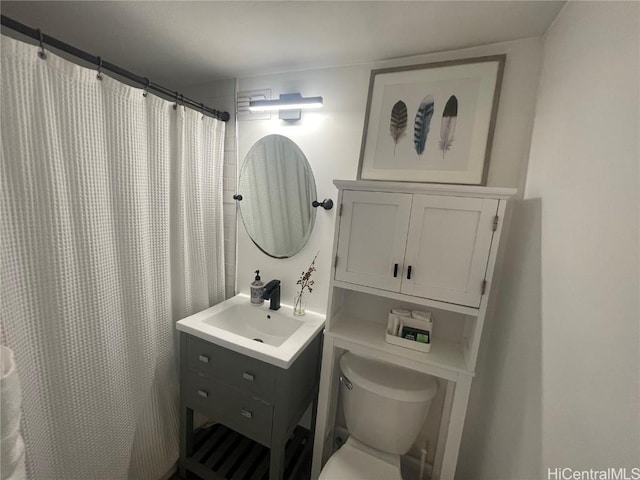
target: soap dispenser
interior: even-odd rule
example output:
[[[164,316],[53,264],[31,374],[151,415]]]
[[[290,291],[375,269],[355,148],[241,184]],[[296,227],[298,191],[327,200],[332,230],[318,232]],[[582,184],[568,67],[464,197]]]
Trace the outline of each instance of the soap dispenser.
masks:
[[[254,280],[251,284],[251,303],[255,305],[261,305],[264,303],[264,299],[262,297],[264,290],[264,284],[261,280],[260,275],[259,276],[260,271],[256,269],[255,273],[256,275]]]

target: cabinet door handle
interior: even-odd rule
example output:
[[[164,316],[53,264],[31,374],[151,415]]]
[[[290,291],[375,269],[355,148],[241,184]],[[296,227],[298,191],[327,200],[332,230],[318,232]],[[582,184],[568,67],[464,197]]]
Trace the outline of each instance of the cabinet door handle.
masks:
[[[253,415],[251,411],[244,409],[242,409],[240,413],[241,413],[241,415],[249,419],[251,419]]]
[[[209,363],[209,357],[205,355],[199,355],[199,360],[204,363]]]
[[[398,263],[395,263],[394,266],[394,271],[393,275],[395,279],[397,277],[398,269],[399,266]]]
[[[407,275],[407,279],[411,279],[412,266],[408,266]]]
[[[207,392],[203,390],[198,390],[198,395],[203,398],[208,398],[208,392]]]
[[[254,375],[247,372],[243,372],[242,376],[245,380],[253,382],[254,380]]]

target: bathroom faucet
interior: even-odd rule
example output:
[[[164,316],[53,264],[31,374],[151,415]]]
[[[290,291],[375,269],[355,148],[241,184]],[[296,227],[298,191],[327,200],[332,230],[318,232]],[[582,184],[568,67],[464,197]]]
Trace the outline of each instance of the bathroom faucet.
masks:
[[[280,280],[274,279],[269,282],[265,285],[263,293],[262,298],[266,300],[270,300],[270,310],[278,310],[280,307]]]

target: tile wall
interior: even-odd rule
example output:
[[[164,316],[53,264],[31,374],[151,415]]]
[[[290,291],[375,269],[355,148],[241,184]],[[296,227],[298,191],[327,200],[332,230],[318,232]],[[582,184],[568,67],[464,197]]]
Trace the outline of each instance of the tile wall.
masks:
[[[237,206],[233,196],[236,192],[237,172],[237,149],[235,102],[236,94],[236,79],[226,79],[183,89],[183,94],[214,109],[230,112],[231,118],[226,124],[226,133],[224,153],[223,188],[224,229],[225,255],[226,297],[230,297],[236,294],[236,252]]]

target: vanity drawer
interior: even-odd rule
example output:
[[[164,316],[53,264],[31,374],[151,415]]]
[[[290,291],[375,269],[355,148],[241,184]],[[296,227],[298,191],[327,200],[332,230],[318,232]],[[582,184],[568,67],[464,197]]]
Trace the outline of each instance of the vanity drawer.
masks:
[[[187,334],[187,353],[186,351],[188,369],[228,385],[254,394],[267,401],[272,401],[275,381],[275,367],[259,360],[254,359],[200,339]]]
[[[273,407],[266,403],[250,395],[193,373],[189,373],[183,380],[182,392],[183,398],[187,406],[208,416],[234,430],[266,446],[270,446],[271,438]]]

